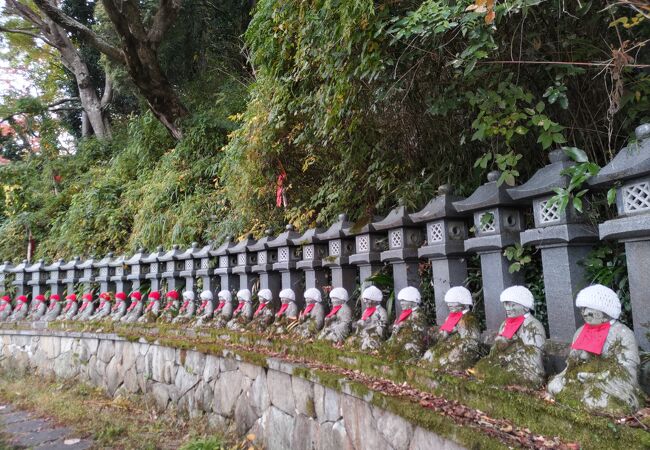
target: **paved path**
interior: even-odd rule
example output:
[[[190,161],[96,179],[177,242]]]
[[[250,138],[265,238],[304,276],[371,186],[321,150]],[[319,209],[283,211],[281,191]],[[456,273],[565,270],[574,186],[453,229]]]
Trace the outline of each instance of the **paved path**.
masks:
[[[93,443],[90,439],[78,439],[72,429],[58,426],[49,419],[41,419],[31,413],[19,410],[10,405],[0,405],[0,431],[5,437],[5,442],[9,448],[21,449],[25,448],[43,450],[82,450],[89,449]]]

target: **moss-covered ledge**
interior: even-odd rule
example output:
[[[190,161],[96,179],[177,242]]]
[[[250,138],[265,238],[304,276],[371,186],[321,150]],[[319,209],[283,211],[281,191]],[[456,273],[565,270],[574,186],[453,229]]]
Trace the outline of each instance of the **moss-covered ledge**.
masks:
[[[414,425],[469,447],[482,448],[503,448],[510,446],[540,447],[551,443],[557,447],[576,442],[583,448],[611,448],[626,444],[630,448],[647,448],[650,444],[650,435],[645,431],[616,423],[614,418],[592,416],[583,412],[543,401],[538,392],[495,388],[464,375],[433,372],[428,367],[409,364],[387,358],[341,350],[319,342],[313,343],[277,341],[251,334],[240,334],[211,329],[197,331],[156,324],[136,326],[73,323],[54,325],[59,329],[23,331],[28,334],[124,341],[216,355],[227,360],[240,361],[303,379],[364,402],[372,407],[391,412],[404,418]],[[22,326],[0,329],[1,334],[17,333]]]

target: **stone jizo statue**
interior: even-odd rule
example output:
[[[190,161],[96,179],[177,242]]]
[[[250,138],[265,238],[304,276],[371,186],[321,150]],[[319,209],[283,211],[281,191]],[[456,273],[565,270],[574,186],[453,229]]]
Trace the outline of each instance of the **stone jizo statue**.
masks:
[[[159,316],[161,308],[160,303],[161,296],[159,291],[151,291],[148,296],[148,302],[142,315],[136,320],[141,323],[155,322]]]
[[[382,346],[381,351],[388,356],[399,359],[411,359],[420,358],[426,347],[428,339],[426,322],[424,316],[420,313],[421,295],[417,288],[409,286],[400,290],[397,297],[402,311],[393,324],[391,334],[388,340]]]
[[[261,289],[258,293],[259,304],[253,315],[252,319],[248,325],[247,328],[254,331],[261,332],[266,331],[269,326],[273,323],[275,317],[275,313],[272,306],[273,294],[269,289]]]
[[[219,302],[216,309],[215,308],[213,326],[217,328],[221,328],[225,327],[228,322],[232,319],[234,309],[232,295],[230,291],[226,290],[221,290],[218,294],[218,298]]]
[[[11,316],[12,312],[11,298],[7,295],[5,295],[0,298],[0,321],[6,321]]]
[[[100,302],[98,307],[95,311],[93,315],[88,320],[102,320],[106,318],[110,315],[112,306],[112,298],[110,292],[102,292],[99,297],[100,298]]]
[[[200,295],[201,303],[196,314],[197,318],[194,326],[200,326],[212,320],[214,312],[213,296],[212,292],[208,290],[203,290]]]
[[[500,300],[506,311],[506,319],[501,325],[497,336],[488,356],[477,363],[474,369],[476,376],[497,385],[519,385],[536,389],[543,385],[545,377],[545,370],[543,364],[543,349],[546,339],[546,335],[543,325],[530,313],[534,306],[534,297],[528,289],[522,286],[511,286],[503,291],[500,296]]]
[[[9,319],[10,322],[14,322],[18,321],[25,320],[29,311],[28,300],[27,296],[21,295],[17,297],[16,305]]]
[[[93,315],[95,306],[92,293],[85,293],[82,297],[82,303],[78,310],[78,311],[73,320],[82,321],[87,321]]]
[[[283,335],[298,321],[299,311],[296,302],[295,292],[291,289],[287,288],[280,291],[279,295],[281,303],[281,305],[275,316],[273,327],[273,334]]]
[[[40,294],[35,296],[30,306],[30,309],[26,320],[36,321],[41,320],[45,313],[47,309],[46,300],[44,295]]]
[[[620,415],[636,412],[644,403],[644,397],[639,384],[639,368],[640,360],[638,346],[633,332],[618,320],[621,313],[621,303],[616,293],[603,285],[592,285],[580,291],[576,298],[576,305],[580,310],[585,322],[575,333],[565,370],[550,380],[547,390],[550,397],[555,397],[558,401],[574,407],[584,407],[588,410]]]
[[[325,318],[325,311],[322,302],[322,296],[320,291],[316,288],[309,288],[304,293],[306,305],[305,309],[300,314],[297,322],[294,324],[293,331],[297,336],[304,338],[313,338],[323,329]]]
[[[67,295],[65,299],[65,304],[60,314],[55,320],[57,321],[72,320],[78,311],[78,307],[77,298],[76,294],[72,293]]]
[[[184,291],[183,294],[183,302],[180,307],[178,314],[172,321],[172,323],[186,323],[194,319],[196,309],[195,300],[195,295],[193,291]]]
[[[54,321],[58,317],[61,312],[62,308],[62,304],[60,296],[57,294],[51,294],[49,298],[49,304],[47,310],[42,319],[42,320],[47,321]]]
[[[347,302],[349,298],[347,290],[341,287],[338,287],[331,290],[329,295],[332,303],[332,308],[329,313],[325,316],[323,329],[319,335],[319,339],[327,340],[332,342],[339,343],[343,342],[349,335],[351,331],[352,311]]]
[[[465,370],[473,366],[480,357],[480,342],[481,332],[478,320],[472,312],[473,299],[470,291],[461,285],[449,289],[446,293],[444,299],[450,312],[442,326],[438,329],[434,339],[434,345],[428,349],[422,359],[428,361],[436,368],[451,370]]]
[[[126,293],[122,292],[115,293],[115,303],[111,310],[110,319],[115,322],[121,320],[125,315],[127,311],[127,301],[126,303],[127,298]]]
[[[252,320],[254,312],[252,302],[252,296],[250,290],[246,289],[243,289],[237,292],[238,305],[233,312],[232,319],[227,324],[227,328],[231,330],[243,330],[246,324],[247,324]]]
[[[170,323],[178,314],[180,305],[178,292],[174,290],[166,292],[166,302],[162,310],[158,319],[159,321],[164,322]]]
[[[119,321],[126,323],[131,323],[135,322],[139,319],[143,312],[144,306],[142,300],[142,294],[138,291],[133,291],[130,296],[131,303],[127,309],[126,314]]]
[[[388,320],[388,313],[382,305],[383,295],[382,291],[378,288],[374,286],[369,286],[362,292],[362,297],[365,308],[360,319],[352,324],[353,334],[347,340],[348,344],[363,351],[370,350],[377,350],[385,340],[387,336]]]

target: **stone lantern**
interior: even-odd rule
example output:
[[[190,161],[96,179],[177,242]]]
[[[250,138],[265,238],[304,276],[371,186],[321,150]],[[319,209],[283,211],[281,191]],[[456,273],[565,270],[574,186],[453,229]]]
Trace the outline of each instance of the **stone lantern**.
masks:
[[[467,199],[453,202],[454,206],[458,212],[473,213],[474,230],[476,236],[465,241],[465,252],[475,252],[480,255],[485,309],[487,331],[496,332],[506,315],[499,300],[500,294],[504,289],[513,285],[523,284],[523,272],[509,273],[510,263],[503,254],[504,249],[519,242],[519,234],[522,228],[523,217],[520,210],[508,193],[505,185],[497,185],[500,174],[497,170],[488,174],[488,182],[478,187]]]
[[[130,283],[127,281],[126,268],[126,255],[122,255],[112,260],[109,264],[109,269],[111,273],[110,280],[111,284],[114,286],[115,292],[128,292]]]
[[[61,268],[65,263],[64,259],[59,259],[51,264],[44,267],[46,274],[46,283],[49,287],[50,294],[62,294],[63,288],[62,278],[64,277],[65,273]]]
[[[8,289],[7,290],[8,275],[11,274],[14,267],[10,261],[4,261],[0,266],[0,295],[5,295]]]
[[[46,283],[45,285],[46,278],[44,259],[39,259],[35,264],[29,265],[25,268],[25,272],[29,278],[26,285],[31,286],[32,294],[32,298],[40,294],[44,293],[46,289]]]
[[[63,274],[63,278],[61,281],[66,287],[67,294],[71,294],[74,292],[75,286],[79,281],[82,274],[78,267],[80,260],[79,256],[75,256],[73,259],[61,265],[60,268]]]
[[[382,251],[380,255],[381,261],[390,263],[392,267],[395,293],[408,286],[419,287],[420,283],[418,268],[418,248],[422,242],[422,233],[419,225],[415,225],[410,218],[406,208],[402,205],[394,209],[383,219],[372,224],[376,230],[387,231],[388,243],[388,250]],[[395,302],[396,312],[400,312],[399,302]]]
[[[599,229],[600,238],[604,240],[614,240],[624,243],[627,265],[634,331],[637,340],[642,349],[650,351],[650,340],[648,336],[650,332],[650,277],[648,273],[647,264],[650,258],[650,124],[644,124],[637,127],[635,131],[637,142],[621,149],[611,162],[600,170],[599,174],[591,179],[590,183],[593,187],[602,188],[616,184],[616,202],[618,217],[600,224]]]
[[[220,289],[223,290],[235,291],[240,289],[239,284],[239,277],[232,272],[232,268],[236,265],[236,257],[230,256],[230,249],[236,245],[232,241],[232,236],[226,236],[224,242],[214,251],[210,255],[218,257],[218,266],[213,272],[220,277]]]
[[[184,268],[184,261],[181,260],[181,256],[184,252],[179,249],[179,245],[174,244],[170,250],[158,257],[161,271],[161,278],[166,281],[167,291],[174,290],[180,287],[182,279],[180,273]]]
[[[579,264],[591,250],[598,235],[594,226],[586,223],[584,216],[574,209],[571,201],[563,212],[558,204],[551,202],[557,188],[567,188],[571,179],[562,172],[575,164],[562,150],[556,150],[549,153],[550,164],[540,169],[523,185],[508,189],[509,196],[515,201],[532,201],[535,228],[520,233],[521,245],[529,244],[541,249],[547,312],[551,339],[560,342],[571,342],[576,329],[582,324],[581,314],[574,306],[575,296],[586,284],[584,267]]]
[[[214,281],[214,268],[212,262],[213,261],[212,254],[212,242],[210,242],[194,254],[194,259],[199,261],[199,268],[196,269],[195,275],[201,279],[202,283],[202,289],[207,290],[214,291],[216,287]],[[194,285],[190,286],[186,286],[186,290],[194,289]]]
[[[467,264],[464,243],[468,236],[468,229],[464,215],[457,212],[452,202],[463,200],[463,198],[452,194],[452,188],[448,185],[439,186],[437,195],[420,211],[409,216],[414,223],[424,223],[426,228],[426,244],[418,249],[419,258],[428,258],[431,265],[436,311],[436,321],[440,325],[444,322],[450,312],[444,300],[445,293],[453,286],[462,286],[467,278]]]
[[[28,264],[28,260],[25,259],[20,263],[11,269],[11,271],[14,275],[14,280],[12,283],[15,287],[15,296],[28,295],[27,288],[27,278],[25,270]]]
[[[94,266],[97,272],[96,276],[94,281],[99,283],[100,292],[107,292],[111,290],[114,285],[111,281],[111,278],[114,272],[114,268],[110,265],[113,260],[113,253],[109,252],[105,257],[100,260],[95,262]]]
[[[230,250],[230,254],[234,256],[235,265],[232,270],[233,273],[239,275],[239,288],[252,290],[256,277],[252,270],[252,266],[256,264],[256,253],[248,250],[248,247],[256,242],[253,238],[251,234],[247,234],[243,239],[233,246]]]
[[[258,274],[260,282],[260,289],[270,289],[273,294],[273,298],[277,300],[282,284],[281,275],[278,271],[273,271],[273,266],[277,261],[277,248],[269,248],[268,243],[273,240],[271,230],[266,230],[265,235],[256,242],[248,247],[248,251],[256,252],[256,258],[257,264],[253,265],[251,269],[253,272]]]
[[[143,281],[148,270],[148,265],[143,263],[143,258],[147,257],[148,255],[143,248],[139,248],[136,253],[124,262],[126,269],[126,276],[127,282],[130,286],[125,285],[125,288],[129,288],[135,291],[140,289]]]
[[[384,266],[381,260],[382,242],[385,242],[385,237],[383,233],[377,231],[371,221],[356,230],[352,227],[349,231],[354,236],[355,242],[355,252],[349,256],[349,263],[358,266],[359,270],[359,279],[362,290],[370,284],[366,280],[381,269]],[[380,217],[373,220],[377,222],[381,221],[383,218]]]
[[[341,213],[338,217],[338,221],[333,224],[325,231],[317,235],[317,238],[324,242],[327,242],[327,256],[322,259],[323,266],[331,268],[331,282],[333,287],[344,287],[350,294],[355,290],[357,283],[357,271],[355,266],[351,265],[349,260],[350,255],[354,254],[355,242],[349,231],[353,224],[347,220],[347,215]]]
[[[81,271],[81,275],[78,282],[83,284],[83,292],[90,292],[92,289],[92,284],[95,280],[94,260],[92,257],[81,262],[76,267]]]
[[[148,255],[142,257],[141,264],[144,264],[148,268],[144,276],[145,280],[150,280],[150,291],[159,291],[161,283],[162,273],[164,269],[164,265],[159,260],[165,253],[162,246],[158,246],[155,252],[153,252]]]
[[[303,270],[305,275],[305,289],[314,287],[319,289],[328,284],[327,275],[323,267],[322,260],[327,254],[327,246],[325,242],[321,241],[317,236],[326,230],[322,228],[318,227],[314,229],[309,229],[291,241],[295,245],[301,248],[293,250],[297,259],[296,268]]]
[[[197,255],[203,250],[198,248],[198,242],[193,242],[189,248],[182,252],[178,259],[181,263],[181,270],[179,274],[184,280],[185,284],[184,289],[186,291],[194,291],[195,277],[197,274],[197,270],[201,269],[201,257]],[[205,250],[206,260],[210,248],[209,244]],[[202,288],[208,290],[210,290],[210,286]]]
[[[296,297],[296,302],[300,307],[303,302],[304,283],[300,271],[296,269],[296,264],[299,259],[299,249],[293,241],[300,236],[294,229],[292,225],[288,224],[283,232],[271,241],[267,242],[268,248],[277,252],[277,262],[273,263],[273,270],[280,272],[282,289],[293,289]]]

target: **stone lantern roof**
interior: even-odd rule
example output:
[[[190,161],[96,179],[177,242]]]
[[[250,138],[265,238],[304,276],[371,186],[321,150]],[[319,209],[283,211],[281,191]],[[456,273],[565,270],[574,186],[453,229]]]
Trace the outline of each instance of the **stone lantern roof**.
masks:
[[[287,243],[283,244],[277,245],[278,247],[288,245],[294,245],[298,246],[303,245],[324,243],[318,236],[325,231],[322,227],[317,227],[308,229],[301,235],[296,232],[292,231],[290,235],[285,238]],[[286,233],[286,232],[277,237],[274,243],[281,240]]]
[[[230,254],[230,249],[235,246],[235,243],[233,243],[233,237],[229,235],[224,238],[224,242],[217,248],[215,250],[211,251],[211,256],[224,256]]]
[[[111,267],[117,268],[118,267],[122,267],[125,263],[126,259],[126,255],[120,255],[109,262],[108,266]]]
[[[161,257],[165,254],[163,246],[158,246],[154,252],[144,255],[143,254],[140,261],[143,263],[150,264],[151,264],[159,262],[160,258]]]
[[[48,272],[60,271],[64,270],[61,268],[63,267],[65,263],[64,259],[60,258],[60,259],[52,262],[54,263],[44,266],[44,270]],[[0,270],[1,272],[1,267]]]
[[[372,227],[376,230],[386,230],[396,228],[413,226],[413,223],[405,206],[401,205],[396,208],[392,210],[382,219],[376,222],[372,223]]]
[[[269,243],[275,240],[271,229],[266,229],[263,237],[249,245],[248,248],[249,251],[254,252],[262,251],[270,248]]]
[[[10,273],[14,267],[11,261],[9,261],[7,260],[0,264],[0,273]]]
[[[255,244],[257,240],[253,239],[251,232],[246,235],[246,236],[230,249],[230,253],[237,256],[236,266],[233,269],[233,273],[246,273],[250,271],[253,257],[249,253],[248,247]]]
[[[508,193],[513,200],[529,200],[548,195],[554,195],[557,188],[564,188],[568,187],[570,180],[570,176],[562,174],[565,170],[570,168],[576,164],[567,156],[563,150],[557,149],[549,153],[549,157],[550,163],[537,171],[528,181],[519,186],[507,189]]]
[[[458,212],[470,212],[500,206],[511,206],[516,203],[509,195],[506,184],[496,185],[501,173],[497,171],[491,171],[487,177],[488,181],[479,187],[466,199],[453,202],[454,206]]]
[[[452,187],[449,185],[443,185],[438,188],[438,195],[430,200],[423,209],[415,213],[410,214],[409,217],[413,223],[424,223],[441,219],[449,219],[462,218],[467,216],[458,212],[453,203],[463,201],[463,197],[452,194]]]
[[[589,180],[589,184],[593,187],[603,187],[617,181],[624,181],[650,175],[650,123],[639,125],[635,130],[637,142],[621,149],[611,162],[600,170],[598,174]]]
[[[166,252],[158,257],[158,261],[161,262],[167,262],[174,261],[178,260],[183,253],[184,252],[179,249],[179,245],[175,244],[173,244],[171,249]]]
[[[317,238],[320,240],[327,240],[338,239],[347,237],[351,236],[350,230],[354,224],[348,220],[347,214],[339,214],[337,222],[335,222],[326,230],[317,234]]]

